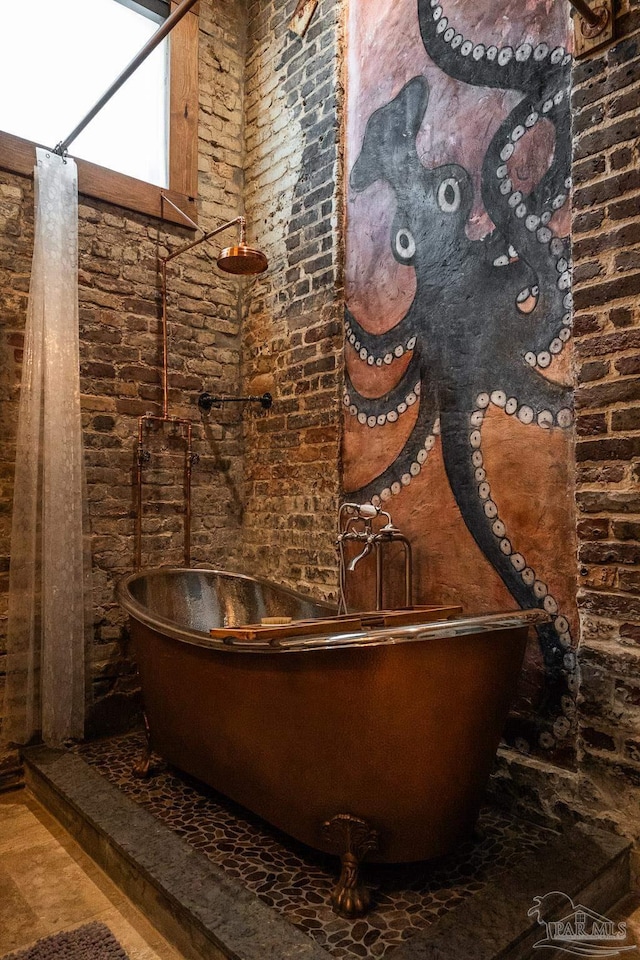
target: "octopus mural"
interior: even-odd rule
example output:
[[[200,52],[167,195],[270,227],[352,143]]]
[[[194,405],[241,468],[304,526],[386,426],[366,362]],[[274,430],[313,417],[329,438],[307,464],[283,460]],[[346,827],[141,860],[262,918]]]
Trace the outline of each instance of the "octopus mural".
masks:
[[[386,322],[357,316],[350,303],[346,311],[347,366],[344,401],[347,413],[347,454],[350,432],[398,429],[395,444],[378,453],[375,475],[349,490],[348,498],[372,502],[392,511],[394,498],[408,498],[432,455],[440,455],[450,490],[468,532],[515,602],[524,608],[543,607],[551,621],[539,629],[539,669],[544,677],[526,715],[513,725],[511,737],[522,750],[564,751],[570,742],[574,709],[574,654],[570,620],[551,584],[556,557],[550,550],[546,571],[532,565],[527,553],[527,538],[533,534],[525,517],[520,529],[510,529],[493,489],[492,475],[485,456],[484,425],[489,413],[530,429],[532,451],[542,434],[569,433],[573,423],[571,387],[548,374],[571,336],[570,251],[561,216],[570,188],[570,54],[562,45],[548,42],[491,43],[491,37],[466,36],[454,19],[464,5],[454,0],[418,0],[416,25],[429,62],[452,80],[484,92],[488,87],[510,92],[503,116],[495,116],[475,173],[458,162],[430,163],[429,152],[418,148],[421,131],[429,120],[431,88],[425,75],[411,76],[393,97],[370,113],[348,178],[349,197],[384,190],[394,210],[386,243],[396,263],[411,270],[411,299],[404,313]],[[412,513],[416,535],[424,537],[430,518]],[[473,237],[472,212],[480,205],[485,229]],[[400,427],[404,417],[411,418],[411,429]],[[538,159],[528,157],[538,143]],[[345,486],[350,479],[348,455]],[[510,426],[500,427],[508,439]]]

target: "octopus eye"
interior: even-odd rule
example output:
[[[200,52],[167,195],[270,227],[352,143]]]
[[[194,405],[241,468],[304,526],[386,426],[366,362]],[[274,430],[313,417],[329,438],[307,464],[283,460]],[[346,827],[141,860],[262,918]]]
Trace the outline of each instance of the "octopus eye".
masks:
[[[457,211],[460,206],[461,198],[461,194],[458,181],[454,178],[447,178],[439,185],[437,196],[437,201],[439,206],[442,211],[448,213]]]
[[[416,245],[413,236],[409,230],[402,228],[396,233],[395,242],[396,251],[399,257],[408,260],[414,256],[416,251]]]

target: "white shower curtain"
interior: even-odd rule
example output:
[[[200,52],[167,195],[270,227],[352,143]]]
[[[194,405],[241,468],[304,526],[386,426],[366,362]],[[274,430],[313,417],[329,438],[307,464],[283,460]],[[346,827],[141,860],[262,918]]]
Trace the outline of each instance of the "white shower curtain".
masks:
[[[4,739],[21,745],[40,737],[52,747],[83,736],[85,700],[85,648],[90,567],[86,561],[83,522],[86,512],[79,385],[77,169],[73,161],[38,148],[35,175],[36,206],[34,252],[29,296],[18,425],[11,551],[7,670]]]

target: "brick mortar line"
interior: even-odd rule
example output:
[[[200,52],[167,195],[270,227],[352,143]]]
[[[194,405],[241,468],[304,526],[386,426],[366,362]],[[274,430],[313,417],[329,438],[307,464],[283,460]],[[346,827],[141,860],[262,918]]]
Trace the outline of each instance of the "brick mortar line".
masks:
[[[613,220],[607,217],[605,221],[591,231],[579,232],[573,236],[579,241],[601,236],[629,226],[638,222],[638,215],[631,214],[627,217]],[[601,204],[596,209],[589,206],[578,210],[574,208],[574,214],[577,218],[583,215],[587,212],[594,213],[606,212],[607,206],[614,205],[622,202],[640,199],[640,190],[634,190],[633,192],[605,201]]]
[[[587,204],[583,207],[573,207],[575,214],[579,216],[582,213],[586,211],[596,213],[604,211],[610,206],[626,201],[640,200],[640,186],[632,190],[615,197],[609,198],[599,203]],[[617,220],[609,220],[609,223],[615,228],[621,227],[637,222],[637,215],[630,214],[629,218]],[[598,231],[598,236],[604,232],[601,227]],[[599,181],[593,186],[597,186],[600,183],[608,181]],[[615,179],[615,177],[608,177],[607,180]],[[589,185],[583,189],[592,189]]]
[[[583,278],[576,278],[574,267],[573,287],[574,291],[582,291],[600,283],[607,282],[617,279],[623,279],[640,271],[640,257],[637,263],[630,266],[616,267],[616,260],[623,254],[640,252],[640,245],[627,248],[621,248],[605,258],[592,257],[577,260],[575,266],[587,270],[591,268],[599,267],[603,268],[593,275]],[[632,302],[635,295],[627,295]]]
[[[632,157],[626,165],[618,168],[610,167],[605,168],[605,170],[597,172],[592,177],[576,180],[574,177],[573,197],[578,190],[590,189],[606,183],[618,176],[624,175],[630,172],[635,171],[636,165]],[[604,152],[599,156],[605,161],[609,159],[614,155],[612,150],[608,155]],[[593,158],[589,158],[579,162],[584,164],[588,166]],[[578,208],[573,206],[574,211],[578,213]]]
[[[597,78],[589,78],[574,84],[571,91],[572,107],[576,118],[599,106],[606,105],[640,88],[640,80],[634,79],[622,86],[603,91],[602,96],[576,107],[573,102],[577,94],[591,90],[597,82]],[[621,73],[626,69],[640,62],[640,51],[637,56],[629,60],[622,62],[615,67],[615,71]],[[608,117],[612,120],[619,119],[627,115],[623,113],[614,118]],[[635,36],[640,38],[640,30]],[[634,112],[630,109],[629,113]]]

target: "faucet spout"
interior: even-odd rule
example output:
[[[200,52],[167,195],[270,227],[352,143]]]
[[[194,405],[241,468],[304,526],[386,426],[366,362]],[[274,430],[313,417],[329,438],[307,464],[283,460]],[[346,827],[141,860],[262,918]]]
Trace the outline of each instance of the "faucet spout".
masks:
[[[347,568],[349,572],[353,572],[359,562],[367,556],[371,551],[373,543],[375,538],[370,536],[366,541],[363,549],[357,556],[352,559]]]
[[[372,503],[361,504],[344,502],[338,512],[338,533],[336,544],[338,559],[339,593],[338,612],[346,614],[348,610],[346,594],[346,573],[353,573],[360,562],[375,550],[376,562],[375,566],[376,610],[383,610],[383,549],[393,542],[400,542],[404,548],[405,562],[405,608],[412,606],[412,570],[411,547],[407,539],[395,526],[389,513]],[[347,564],[345,553],[345,543],[354,543],[363,544],[361,551]]]

